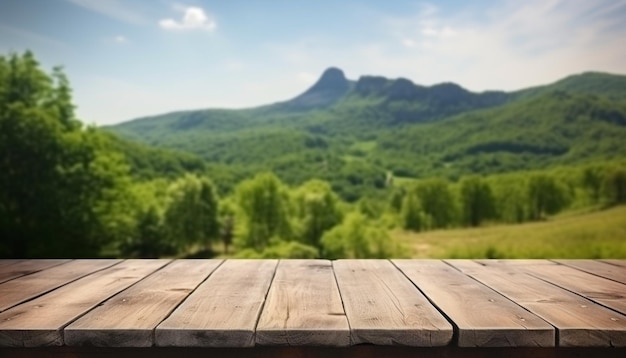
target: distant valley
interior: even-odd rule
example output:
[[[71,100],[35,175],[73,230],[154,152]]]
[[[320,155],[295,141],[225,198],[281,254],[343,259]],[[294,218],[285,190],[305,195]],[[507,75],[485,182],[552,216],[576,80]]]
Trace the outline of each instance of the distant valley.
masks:
[[[583,163],[626,157],[626,80],[626,76],[591,72],[571,76],[552,84],[513,92],[493,91],[473,93],[454,83],[420,86],[405,78],[391,79],[378,76],[363,76],[355,81],[347,79],[341,69],[329,67],[307,91],[289,100],[250,109],[212,109],[176,112],[132,120],[105,129],[126,138],[158,147],[177,149],[199,157],[216,173],[215,180],[228,190],[228,186],[261,171],[272,171],[289,184],[300,184],[313,177],[327,180],[348,201],[355,200],[364,193],[382,188],[390,177],[419,178],[438,176],[455,179],[463,175],[500,173]]]

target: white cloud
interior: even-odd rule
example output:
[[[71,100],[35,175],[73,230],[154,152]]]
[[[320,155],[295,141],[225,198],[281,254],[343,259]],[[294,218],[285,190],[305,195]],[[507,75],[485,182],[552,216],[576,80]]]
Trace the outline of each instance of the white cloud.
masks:
[[[425,36],[434,36],[438,35],[439,32],[438,31],[431,27],[426,27],[422,29],[421,33]]]
[[[512,0],[492,5],[487,11],[474,7],[444,11],[429,5],[418,9],[415,13],[404,16],[388,17],[381,20],[380,29],[387,38],[370,44],[358,44],[345,51],[356,51],[351,56],[367,58],[367,63],[349,65],[353,71],[358,67],[370,74],[411,77],[417,83],[430,84],[448,80],[454,81],[473,90],[496,89],[510,90],[552,82],[571,74],[586,71],[626,72],[626,49],[623,45],[623,40],[626,35],[626,24],[623,20],[626,12],[626,1],[615,2],[610,0],[587,1],[581,0],[531,0],[520,2]],[[406,51],[417,47],[421,51]]]
[[[167,30],[198,30],[211,31],[215,30],[217,24],[215,20],[205,12],[205,10],[199,7],[192,6],[186,7],[178,5],[174,8],[183,13],[181,20],[177,20],[169,18],[160,20],[159,23],[160,27]]]
[[[409,38],[406,38],[402,40],[402,44],[406,47],[408,48],[412,48],[416,46],[416,45],[415,41]]]
[[[137,25],[138,24],[143,24],[147,23],[146,18],[128,5],[133,3],[129,1],[111,0],[65,0],[67,1],[81,7],[124,22]]]
[[[125,44],[129,42],[129,41],[125,36],[121,35],[118,35],[114,37],[114,41],[117,43],[121,44]]]

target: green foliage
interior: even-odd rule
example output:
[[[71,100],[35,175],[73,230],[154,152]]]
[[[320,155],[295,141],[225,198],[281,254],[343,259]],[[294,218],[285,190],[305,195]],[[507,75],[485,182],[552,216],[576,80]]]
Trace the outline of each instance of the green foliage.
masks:
[[[243,182],[236,188],[236,196],[241,218],[237,220],[241,223],[243,231],[236,241],[236,246],[244,248],[252,248],[261,252],[269,243],[270,238],[275,237],[283,239],[288,239],[292,237],[292,229],[288,214],[290,202],[287,189],[281,181],[272,173],[262,173],[249,180]]]
[[[378,227],[374,224],[362,214],[358,212],[354,212],[347,215],[342,223],[329,231],[322,237],[323,256],[330,259],[343,258],[386,258],[396,256],[399,250],[397,245],[390,239],[387,231],[383,228]]]
[[[551,177],[544,174],[535,174],[530,176],[528,183],[528,193],[529,211],[530,219],[535,220],[542,218],[547,214],[552,214],[556,213],[566,205],[566,199],[563,188]]]
[[[463,221],[465,225],[472,226],[478,226],[484,221],[495,217],[494,198],[489,184],[479,177],[472,176],[463,178],[460,182],[461,200]]]
[[[402,203],[401,211],[402,225],[404,229],[418,232],[427,229],[430,225],[430,217],[422,209],[419,198],[417,197],[416,193],[413,192],[406,194]]]
[[[601,197],[601,193],[603,185],[603,177],[602,168],[598,166],[589,166],[584,168],[582,174],[582,184],[583,188],[587,191],[592,203],[596,204],[600,202]]]
[[[166,255],[172,255],[176,253],[176,248],[167,237],[162,215],[155,206],[150,206],[147,210],[143,210],[137,213],[136,218],[136,233],[128,240],[121,243],[120,248],[120,255],[127,257],[150,258],[157,258]]]
[[[517,174],[504,174],[506,175],[495,176],[488,179],[493,190],[496,204],[495,207],[498,219],[505,222],[516,223],[520,223],[527,220],[528,205],[527,204],[528,196],[526,193],[527,181],[525,176]]]
[[[472,93],[450,83],[427,87],[417,86],[404,79],[396,80],[367,76],[350,86],[334,100],[318,107],[297,110],[303,97],[282,103],[245,110],[208,110],[179,112],[140,119],[109,128],[117,133],[158,146],[179,149],[194,153],[228,174],[221,178],[212,177],[220,188],[228,189],[228,183],[269,169],[288,185],[299,185],[312,178],[325,179],[342,199],[352,203],[362,198],[379,195],[386,187],[386,174],[389,170],[396,176],[421,178],[444,177],[454,180],[469,174],[491,174],[516,171],[544,169],[556,165],[571,165],[626,156],[626,104],[623,100],[626,86],[626,76],[588,73],[567,78],[551,85],[512,93],[496,92]],[[315,90],[305,96],[315,96]]]
[[[444,228],[450,226],[454,223],[456,210],[454,198],[446,180],[438,178],[420,181],[415,188],[415,192],[420,201],[422,209],[429,217],[432,228]]]
[[[320,247],[320,239],[325,232],[336,225],[341,222],[343,214],[339,207],[339,199],[333,191],[328,183],[320,180],[313,180],[304,184],[296,190],[295,197],[295,205],[299,226],[297,235],[304,243],[313,247]]]
[[[113,149],[123,154],[130,166],[131,175],[136,178],[142,180],[148,180],[166,177],[164,178],[173,179],[184,174],[189,172],[201,175],[207,171],[207,165],[203,160],[196,156],[187,152],[152,147],[118,137],[110,133],[105,133],[109,139]]]
[[[612,205],[626,203],[626,169],[617,167],[610,169],[606,174],[605,178],[604,187],[605,195],[609,204]]]
[[[626,83],[625,77],[591,73],[569,78],[550,86],[512,93],[497,92],[471,93],[452,83],[422,88],[402,79],[394,80],[366,76],[357,82],[343,82],[342,91],[326,91],[320,103],[315,88],[292,101],[246,110],[212,110],[181,112],[134,121],[111,129],[127,136],[168,149],[150,147],[89,127],[85,129],[75,117],[69,82],[59,67],[48,74],[41,70],[32,53],[0,57],[0,238],[0,257],[79,257],[102,256],[146,257],[208,255],[219,238],[227,256],[234,243],[237,257],[286,258],[381,258],[401,255],[400,246],[387,235],[394,226],[413,231],[466,226],[545,219],[564,210],[601,208],[626,202],[626,144],[626,102],[622,101]],[[494,242],[476,248],[479,256],[507,257],[510,253]],[[584,249],[596,256],[605,256],[610,245]],[[449,255],[465,256],[461,251]]]
[[[4,238],[0,244],[0,256],[19,257],[89,257],[99,255],[101,248],[117,238],[126,230],[123,218],[110,211],[118,206],[116,200],[124,196],[117,192],[124,184],[128,169],[120,156],[110,150],[108,140],[91,129],[84,130],[74,116],[69,86],[65,77],[59,68],[49,75],[42,71],[31,53],[27,51],[24,55],[12,54],[6,57],[0,55],[0,158],[0,236]]]
[[[208,248],[211,240],[217,239],[219,233],[218,218],[218,200],[213,184],[207,179],[188,174],[171,184],[168,190],[170,201],[165,214],[165,220],[170,241],[179,248],[184,248],[194,244],[200,244]]]
[[[229,255],[229,248],[232,244],[235,236],[235,223],[236,210],[235,205],[232,201],[227,199],[220,202],[219,209],[219,224],[220,230],[219,237],[223,244],[224,248],[224,253]]]
[[[238,252],[236,256],[238,258],[272,259],[280,258],[287,259],[313,259],[319,256],[318,250],[314,247],[294,241],[273,241],[271,245],[268,246],[259,252],[253,249],[245,249]]]

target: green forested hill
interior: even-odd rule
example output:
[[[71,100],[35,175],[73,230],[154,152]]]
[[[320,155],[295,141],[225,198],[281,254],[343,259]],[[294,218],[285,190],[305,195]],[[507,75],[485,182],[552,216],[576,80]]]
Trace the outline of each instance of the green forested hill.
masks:
[[[312,88],[291,100],[246,110],[208,110],[181,112],[146,118],[109,128],[130,138],[124,138],[97,128],[84,126],[75,116],[69,80],[58,67],[48,73],[41,68],[31,51],[23,54],[0,55],[0,235],[0,257],[109,257],[214,256],[218,240],[225,254],[241,257],[336,258],[385,258],[402,256],[402,245],[389,234],[392,229],[419,231],[544,220],[565,211],[591,211],[626,203],[625,135],[626,104],[620,96],[623,80],[620,76],[589,74],[568,78],[551,86],[512,93],[497,92],[471,93],[456,85],[417,86],[406,80],[367,76],[349,82],[338,69],[329,69]],[[595,243],[584,246],[580,255],[588,257],[611,257],[619,248],[598,230],[581,234],[580,240]],[[480,255],[497,257],[499,247],[487,246]],[[537,248],[527,257],[543,257],[547,251]],[[481,176],[471,174],[514,172]]]
[[[392,79],[364,75],[356,81],[347,80],[340,69],[329,68],[309,90],[291,100],[255,108],[238,110],[212,109],[171,113],[138,119],[106,128],[122,136],[156,146],[188,151],[221,168],[227,168],[240,178],[264,170],[272,170],[288,183],[297,184],[313,177],[329,180],[345,199],[356,198],[356,194],[382,186],[389,172],[397,176],[422,177],[437,175],[453,178],[470,173],[491,173],[540,168],[560,164],[570,164],[625,156],[626,150],[626,82],[626,76],[597,73],[586,73],[568,77],[553,84],[509,93],[497,91],[473,93],[453,83],[445,83],[428,87],[417,85],[406,79]]]

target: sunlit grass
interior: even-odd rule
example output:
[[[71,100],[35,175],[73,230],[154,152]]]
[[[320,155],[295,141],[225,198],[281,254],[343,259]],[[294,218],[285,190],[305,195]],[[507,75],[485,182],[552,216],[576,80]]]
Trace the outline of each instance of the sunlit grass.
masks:
[[[412,250],[411,257],[420,258],[588,258],[626,258],[626,205],[605,210],[586,213],[576,213],[564,215],[540,222],[512,225],[502,225],[468,229],[440,230],[421,233],[415,233],[398,230],[391,233],[398,240],[406,247]]]

